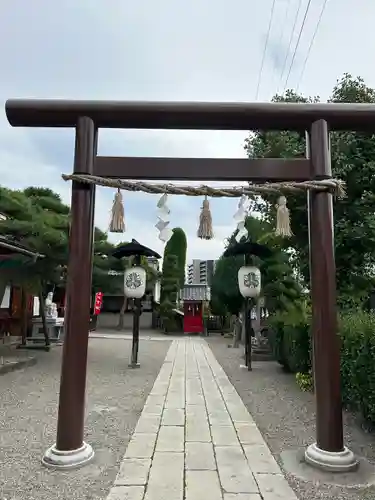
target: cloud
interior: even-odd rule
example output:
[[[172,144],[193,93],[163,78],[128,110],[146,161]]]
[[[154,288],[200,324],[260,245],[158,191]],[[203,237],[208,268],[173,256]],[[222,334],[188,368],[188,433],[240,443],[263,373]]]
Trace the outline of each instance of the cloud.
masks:
[[[4,167],[1,174],[2,184],[15,189],[23,189],[31,185],[47,186],[59,193],[65,203],[70,204],[70,183],[62,180],[60,175],[61,169],[58,155],[50,154],[48,148],[39,150],[39,141],[30,141],[30,136],[21,129],[17,130],[18,134],[14,134],[12,129],[0,129],[0,144],[7,145],[0,149],[0,164]],[[201,199],[187,200],[183,197],[170,197],[169,205],[171,209],[171,227],[181,226],[187,234],[188,240],[188,259],[199,258],[206,259],[217,258],[223,250],[224,239],[232,232],[235,226],[231,224],[230,216],[216,219],[216,209],[220,208],[220,200],[212,200],[211,204],[215,225],[215,239],[207,242],[199,240],[196,236],[201,203]],[[154,226],[156,222],[156,205],[159,195],[146,195],[139,193],[125,193],[124,198],[126,225],[126,233],[121,235],[109,234],[110,240],[116,243],[134,238],[150,246],[160,253],[163,253],[163,244],[158,238],[158,232]],[[101,229],[108,230],[111,206],[114,192],[105,188],[97,188],[95,222]],[[226,207],[230,207],[233,214],[235,210],[235,200],[224,200],[221,201],[223,212],[228,212]],[[20,169],[19,165],[27,165],[27,169]],[[65,171],[69,172],[72,168],[67,165]],[[66,139],[63,134],[62,143]]]
[[[245,0],[215,0],[180,2],[169,0],[139,0],[135,2],[95,0],[66,0],[59,2],[14,0],[0,3],[0,55],[2,71],[0,83],[0,107],[9,97],[22,97],[131,100],[249,101],[254,99],[272,1],[252,2]],[[346,71],[363,76],[368,84],[375,87],[375,72],[367,57],[372,42],[362,37],[372,30],[372,20],[375,15],[375,4],[370,0],[362,0],[361,9],[352,10],[352,1],[341,0],[339,8],[335,2],[329,2],[306,67],[300,90],[306,94],[328,96],[337,78]],[[61,180],[60,173],[72,171],[74,137],[73,130],[11,129],[4,114],[0,112],[0,183],[17,189],[32,185],[44,185],[58,191],[68,204],[70,197],[70,185]],[[100,131],[99,153],[108,155],[218,157],[243,157],[244,132],[159,131],[142,130],[114,131]],[[234,229],[232,216],[236,208],[235,200],[211,200],[216,239],[210,242],[202,242],[195,237],[202,198],[171,197],[171,226],[182,226],[188,237],[188,259],[218,257],[223,249],[223,241]],[[278,1],[260,88],[260,100],[267,100],[276,92],[280,69],[278,63],[288,47],[288,39],[299,0],[291,0],[284,27],[282,22],[289,0]],[[128,231],[121,239],[134,237],[160,251],[162,247],[154,227],[156,196],[125,193],[125,208]],[[318,17],[321,5],[318,1],[312,5],[297,55],[297,63],[304,60]],[[96,213],[96,223],[103,229],[107,229],[113,194],[111,189],[98,189]],[[295,64],[291,71],[290,86],[299,83],[301,67]],[[303,0],[300,17],[304,11],[307,0]]]

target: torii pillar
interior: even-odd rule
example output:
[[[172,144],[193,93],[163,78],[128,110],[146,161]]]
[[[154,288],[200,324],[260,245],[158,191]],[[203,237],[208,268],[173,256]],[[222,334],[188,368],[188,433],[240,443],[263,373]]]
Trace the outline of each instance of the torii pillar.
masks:
[[[63,349],[56,443],[47,450],[42,460],[44,466],[60,469],[64,469],[80,467],[90,461],[94,456],[94,452],[91,446],[84,441],[85,396],[90,309],[94,220],[95,186],[74,181],[72,185],[71,210],[71,222],[69,240],[69,255],[66,293],[65,336]],[[96,132],[93,120],[87,117],[78,118],[76,129],[74,173],[91,174],[93,170],[96,144]]]
[[[316,442],[307,447],[305,454],[305,461],[314,467],[331,472],[348,472],[357,468],[358,461],[351,450],[344,446],[340,368],[340,343],[338,333],[338,316],[336,302],[336,275],[334,242],[332,194],[326,191],[312,191],[309,195],[309,223],[311,296],[313,305],[312,318],[313,369],[316,403]],[[309,136],[309,152],[313,177],[318,180],[332,178],[328,126],[326,121],[322,119],[312,123]]]

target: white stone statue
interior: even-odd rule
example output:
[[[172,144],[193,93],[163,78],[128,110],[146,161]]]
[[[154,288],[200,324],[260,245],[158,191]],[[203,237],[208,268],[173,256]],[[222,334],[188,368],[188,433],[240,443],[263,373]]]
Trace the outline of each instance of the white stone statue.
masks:
[[[57,306],[52,300],[53,298],[53,292],[49,292],[46,298],[45,302],[45,306],[46,318],[51,319],[55,319],[58,317]]]
[[[58,316],[57,306],[56,303],[52,302],[51,309],[51,317],[54,319],[56,319]]]
[[[53,292],[49,292],[47,295],[45,302],[45,305],[48,306],[52,304],[53,294]]]

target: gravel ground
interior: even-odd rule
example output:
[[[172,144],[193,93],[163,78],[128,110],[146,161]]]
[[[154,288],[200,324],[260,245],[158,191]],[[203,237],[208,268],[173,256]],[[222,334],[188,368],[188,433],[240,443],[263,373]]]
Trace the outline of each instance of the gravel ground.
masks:
[[[241,355],[244,349],[231,349],[227,347],[228,339],[211,337],[207,339],[213,352],[252,415],[273,453],[281,466],[280,453],[286,450],[305,447],[315,441],[315,402],[312,394],[302,392],[297,386],[293,375],[284,373],[279,365],[273,362],[254,362],[252,372],[240,369],[239,365],[243,362]],[[330,485],[307,483],[287,475],[288,480],[301,500],[326,500],[327,496],[332,500],[375,500],[375,487],[360,491]],[[364,432],[351,414],[344,413],[346,445],[359,456],[375,461],[375,435]]]
[[[92,339],[89,343],[88,377],[85,440],[93,446],[96,456],[92,463],[81,469],[67,473],[48,470],[41,465],[40,461],[44,451],[55,442],[58,393],[62,347],[53,348],[50,353],[32,351],[39,359],[35,366],[0,376],[0,500],[82,500],[86,499],[97,500],[105,498],[116,476],[119,464],[146,400],[170,345],[170,340],[155,342],[140,342],[140,370],[132,370],[127,367],[130,356],[131,341],[121,339]]]

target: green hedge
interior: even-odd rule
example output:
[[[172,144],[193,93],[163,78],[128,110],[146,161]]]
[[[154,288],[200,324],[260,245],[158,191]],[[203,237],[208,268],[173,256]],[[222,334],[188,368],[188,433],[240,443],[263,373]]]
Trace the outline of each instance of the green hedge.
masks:
[[[283,366],[285,370],[295,373],[299,372],[307,374],[311,367],[311,353],[310,330],[310,317],[308,311],[302,311],[295,309],[276,314],[269,319],[272,333],[269,336],[273,352],[276,360]]]
[[[365,419],[375,424],[375,314],[362,312],[358,312],[354,314],[348,314],[342,317],[340,323],[341,351],[341,366],[343,397],[343,401],[348,407],[361,412]]]
[[[341,369],[343,404],[347,407],[361,413],[366,420],[375,425],[375,314],[360,311],[353,313],[347,313],[342,315],[339,322],[339,333],[341,341]],[[310,329],[311,319],[308,312],[294,311],[276,315],[269,320],[274,333],[270,337],[275,357],[280,364],[288,371],[308,375],[311,369],[311,344]]]

